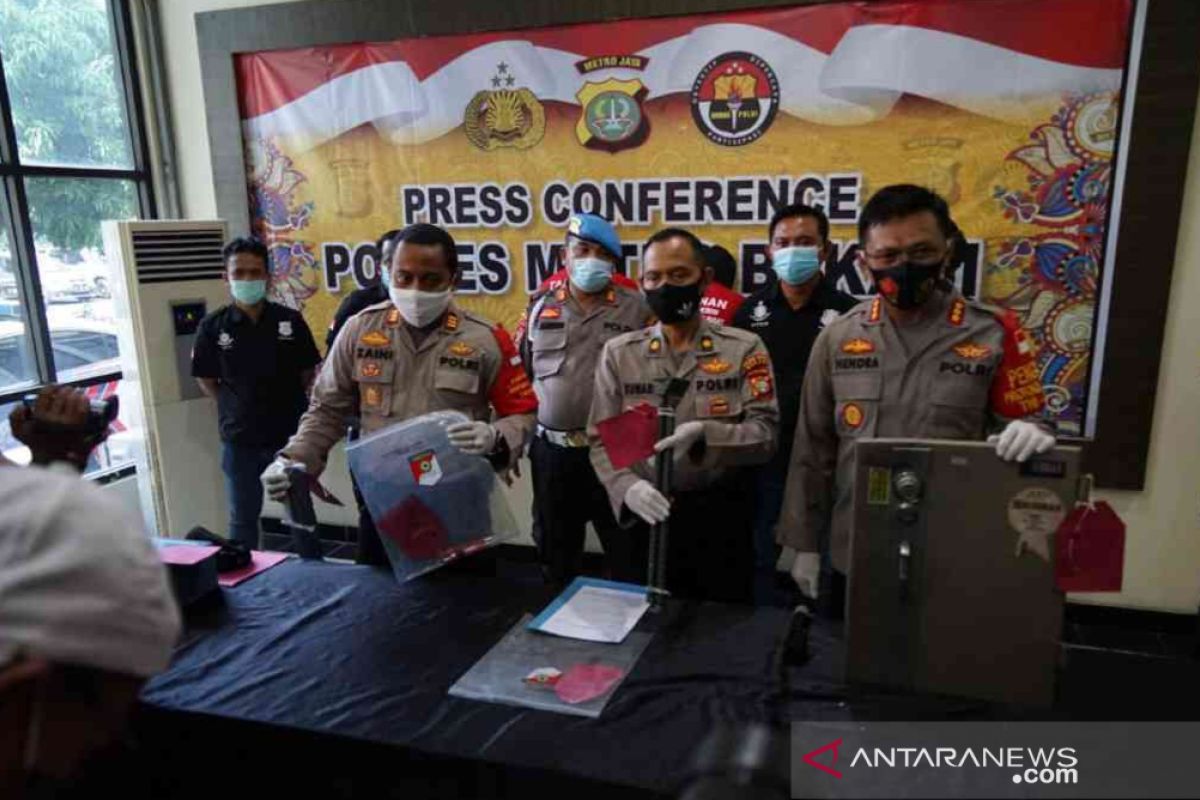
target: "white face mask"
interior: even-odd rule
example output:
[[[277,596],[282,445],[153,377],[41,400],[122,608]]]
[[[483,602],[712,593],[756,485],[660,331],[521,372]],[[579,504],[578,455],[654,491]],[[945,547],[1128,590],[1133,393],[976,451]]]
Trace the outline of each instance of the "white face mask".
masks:
[[[389,298],[407,323],[415,327],[425,327],[439,318],[445,311],[451,299],[451,291],[447,289],[441,292],[427,292],[411,289],[401,289],[388,285]]]

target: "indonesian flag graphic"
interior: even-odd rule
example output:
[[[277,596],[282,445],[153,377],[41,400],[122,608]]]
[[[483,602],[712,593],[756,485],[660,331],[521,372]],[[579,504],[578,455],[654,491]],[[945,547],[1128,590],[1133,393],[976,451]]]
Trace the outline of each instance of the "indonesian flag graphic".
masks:
[[[581,81],[639,80],[649,99],[696,93],[712,126],[751,136],[777,112],[822,125],[859,125],[883,118],[906,93],[1000,120],[1021,120],[1031,97],[1120,90],[1132,0],[916,0],[908,2],[844,3],[569,26],[250,53],[237,56],[243,123],[249,139],[288,137],[301,149],[310,149],[366,123],[395,144],[420,144],[464,125],[464,110],[481,91],[578,106]],[[615,54],[626,56],[580,77],[579,63]]]

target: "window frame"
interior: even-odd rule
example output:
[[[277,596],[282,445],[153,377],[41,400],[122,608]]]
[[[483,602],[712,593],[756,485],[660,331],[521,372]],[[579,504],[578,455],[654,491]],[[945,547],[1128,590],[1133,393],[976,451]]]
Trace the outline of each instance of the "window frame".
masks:
[[[48,384],[58,383],[58,369],[54,362],[51,335],[31,221],[25,183],[28,178],[95,179],[125,181],[134,184],[139,219],[157,219],[157,207],[153,189],[143,101],[139,87],[132,18],[128,0],[106,0],[109,22],[133,164],[132,168],[32,165],[21,164],[3,60],[0,52],[0,225],[7,234],[19,296],[36,370],[33,381],[0,391],[0,405],[9,403]],[[64,385],[83,387],[122,379],[120,369],[74,381],[65,381]]]

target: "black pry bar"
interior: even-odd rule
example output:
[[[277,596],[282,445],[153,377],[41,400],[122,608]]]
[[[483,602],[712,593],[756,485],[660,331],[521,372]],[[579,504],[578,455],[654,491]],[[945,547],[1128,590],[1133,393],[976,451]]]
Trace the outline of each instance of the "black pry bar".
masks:
[[[651,525],[649,545],[648,582],[648,597],[652,611],[660,611],[668,593],[666,589],[666,560],[669,531],[668,521]],[[659,439],[670,436],[675,432],[676,408],[688,390],[689,383],[686,379],[672,378],[666,382],[658,411]],[[669,499],[672,488],[674,449],[670,448],[656,455],[656,489]]]

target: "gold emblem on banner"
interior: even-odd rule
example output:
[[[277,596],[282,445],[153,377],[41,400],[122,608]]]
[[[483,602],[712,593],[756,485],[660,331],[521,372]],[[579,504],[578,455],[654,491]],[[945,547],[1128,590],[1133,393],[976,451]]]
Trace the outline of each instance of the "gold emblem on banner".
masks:
[[[588,82],[575,94],[581,105],[581,115],[575,129],[579,142],[586,147],[613,152],[638,146],[646,140],[649,129],[648,119],[641,104],[649,91],[639,79],[621,80],[610,78],[601,82]]]
[[[529,149],[540,142],[545,132],[545,113],[542,104],[528,87],[515,87],[515,76],[504,62],[497,65],[497,73],[491,79],[493,89],[476,92],[466,107],[464,115],[464,127],[467,138],[478,148],[487,151],[503,148]]]

